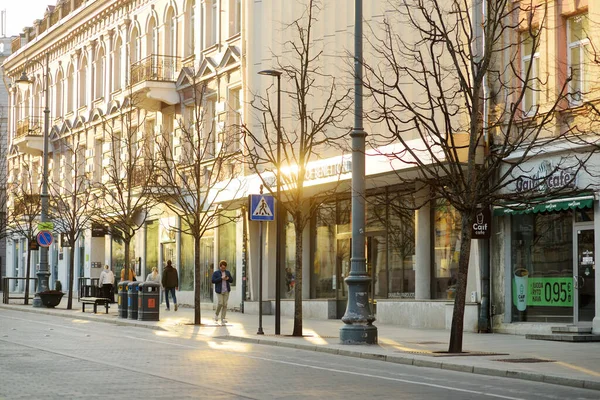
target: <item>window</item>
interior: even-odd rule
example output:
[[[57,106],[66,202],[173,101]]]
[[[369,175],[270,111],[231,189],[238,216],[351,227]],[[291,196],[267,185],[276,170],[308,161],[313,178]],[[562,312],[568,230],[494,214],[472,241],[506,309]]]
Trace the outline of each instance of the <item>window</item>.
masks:
[[[208,45],[211,46],[217,43],[218,21],[218,15],[219,17],[218,8],[218,0],[213,0],[210,6],[210,23],[208,27],[209,31],[208,39],[209,41]]]
[[[558,212],[512,215],[511,220],[511,280],[510,284],[512,295],[512,321],[547,322],[548,316],[552,315],[552,321],[561,322],[573,322],[573,299],[569,292],[565,292],[565,296],[552,301],[552,296],[558,292],[552,292],[553,288],[569,287],[573,280],[573,211]],[[532,292],[533,287],[548,289],[539,293]]]
[[[569,18],[567,21],[568,63],[568,74],[572,77],[569,86],[570,102],[573,106],[581,104],[588,89],[588,71],[585,64],[590,56],[586,56],[587,49],[590,44],[588,36],[589,28],[588,30],[589,23],[587,14],[582,14]]]
[[[87,105],[87,98],[86,100],[87,94],[87,58],[83,56],[79,72],[79,102],[78,107],[82,107]]]
[[[461,227],[460,215],[454,208],[445,202],[440,200],[436,204],[434,212],[434,273],[432,281],[433,285],[432,292],[432,298],[437,299],[452,299],[455,293],[457,280],[458,266],[458,260],[460,252],[460,225]]]
[[[218,239],[218,256],[219,260],[226,260],[228,264],[227,268],[231,273],[233,277],[233,281],[229,284],[235,287],[236,279],[236,264],[237,266],[236,257],[237,252],[236,233],[236,218],[237,210],[231,210],[229,211],[224,211],[222,215],[219,218]]]
[[[73,98],[75,85],[74,76],[74,69],[72,65],[70,65],[67,71],[67,75],[66,102],[66,111],[68,112],[72,112],[74,104],[73,103]]]
[[[154,54],[158,54],[158,45],[157,36],[156,29],[157,31],[155,19],[153,17],[148,24],[147,31],[146,54],[149,55]]]
[[[230,0],[229,16],[230,26],[230,36],[233,36],[241,32],[241,0]]]
[[[95,70],[95,91],[96,91],[95,95],[96,99],[101,99],[104,95],[104,84],[105,70],[104,66],[105,60],[105,53],[103,48],[100,48],[98,52],[96,61]]]
[[[176,40],[177,36],[176,25],[176,18],[174,13],[172,9],[170,9],[167,15],[167,21],[166,19],[168,36],[167,46],[167,50],[166,54],[172,56],[176,56],[177,54]]]
[[[231,153],[239,150],[241,138],[240,132],[241,128],[241,101],[240,96],[241,92],[239,87],[236,88],[230,89],[229,94],[229,130],[228,128],[229,134],[226,139],[228,142],[227,147]]]
[[[131,35],[130,44],[130,56],[131,64],[135,63],[140,60],[139,38],[139,34],[137,28],[134,28]]]
[[[120,38],[117,38],[113,54],[113,86],[112,90],[115,91],[121,89],[121,59],[122,43]]]
[[[58,117],[62,116],[63,96],[63,78],[62,71],[59,71],[57,75],[55,89],[55,116]]]
[[[217,134],[217,130],[216,99],[208,99],[204,110],[204,114],[205,122],[203,128],[201,150],[205,156],[204,158],[214,158],[215,154],[215,138]]]
[[[196,4],[195,0],[189,1],[189,10],[187,14],[191,16],[187,23],[189,27],[188,34],[188,39],[189,47],[186,48],[186,56],[193,55],[195,50],[196,22]]]
[[[523,86],[524,84],[523,111],[525,115],[530,115],[535,113],[539,104],[539,53],[538,51],[539,39],[538,35],[532,36],[527,32],[522,35],[521,47],[522,61],[521,67]]]

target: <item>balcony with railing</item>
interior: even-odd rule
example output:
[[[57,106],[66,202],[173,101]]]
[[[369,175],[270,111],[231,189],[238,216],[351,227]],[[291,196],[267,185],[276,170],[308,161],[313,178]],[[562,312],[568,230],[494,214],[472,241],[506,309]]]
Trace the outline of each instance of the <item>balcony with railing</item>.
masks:
[[[14,144],[18,146],[20,152],[38,155],[43,151],[43,119],[39,117],[27,117],[17,122]]]
[[[175,84],[181,68],[180,57],[153,54],[131,65],[130,72],[130,84],[134,105],[152,111],[161,109],[161,103],[165,103],[169,105],[178,104],[179,98]]]

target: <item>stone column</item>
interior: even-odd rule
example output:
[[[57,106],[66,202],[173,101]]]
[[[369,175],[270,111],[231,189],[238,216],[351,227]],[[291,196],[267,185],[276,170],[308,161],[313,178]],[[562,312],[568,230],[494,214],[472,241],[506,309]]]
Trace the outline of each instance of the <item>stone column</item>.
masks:
[[[428,202],[415,212],[415,243],[416,247],[415,252],[415,299],[431,299],[431,227],[432,223],[431,218],[431,204]],[[429,197],[429,188],[420,189],[419,198],[423,199]]]

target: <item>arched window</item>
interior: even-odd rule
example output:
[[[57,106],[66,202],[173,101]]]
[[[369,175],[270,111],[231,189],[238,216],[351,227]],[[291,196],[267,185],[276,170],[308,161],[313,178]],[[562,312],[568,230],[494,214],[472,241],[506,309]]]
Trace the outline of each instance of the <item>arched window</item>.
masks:
[[[67,76],[66,99],[66,112],[72,112],[74,104],[73,103],[73,99],[75,87],[74,70],[73,65],[69,65],[67,72]]]
[[[104,97],[104,92],[105,66],[104,68],[105,62],[105,55],[104,48],[100,47],[98,51],[95,66],[95,89],[96,99]]]
[[[130,56],[131,64],[138,62],[140,58],[139,39],[139,34],[137,28],[134,28],[131,35],[130,42]]]
[[[176,44],[177,33],[176,18],[172,8],[170,8],[167,13],[167,17],[166,21],[167,27],[166,26],[167,32],[166,55],[175,56],[177,55],[177,42]]]
[[[186,18],[184,22],[188,28],[187,31],[187,41],[188,45],[184,49],[185,53],[185,57],[194,54],[195,49],[196,37],[196,17],[197,13],[196,8],[196,0],[192,0],[188,2],[188,9],[186,14],[190,18]]]
[[[33,106],[32,115],[35,119],[41,117],[42,113],[42,106],[41,108],[42,100],[42,85],[40,81],[36,81],[33,91],[34,94],[32,108]]]
[[[63,76],[62,71],[59,70],[56,77],[55,92],[55,103],[54,107],[55,113],[55,117],[61,117],[63,112]]]
[[[113,86],[112,90],[115,91],[121,89],[121,57],[122,45],[121,38],[117,37],[113,53],[113,69],[112,73],[113,79]]]
[[[158,54],[158,47],[156,29],[156,23],[154,18],[151,18],[148,24],[147,31],[146,51],[148,55],[154,54]]]
[[[87,105],[87,67],[88,69],[87,61],[87,57],[83,56],[80,67],[79,72],[79,102],[78,107],[80,108]]]

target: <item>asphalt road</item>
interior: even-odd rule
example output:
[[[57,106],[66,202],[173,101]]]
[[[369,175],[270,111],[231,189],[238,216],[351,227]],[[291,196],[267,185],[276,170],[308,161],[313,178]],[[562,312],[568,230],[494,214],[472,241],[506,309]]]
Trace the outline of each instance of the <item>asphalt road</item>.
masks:
[[[193,326],[180,328],[175,331],[160,331],[0,309],[0,399],[164,399],[202,398],[213,399],[450,399],[599,399],[599,392],[547,384],[410,366],[316,352],[230,341],[198,334]]]

